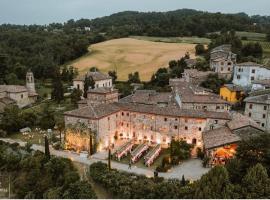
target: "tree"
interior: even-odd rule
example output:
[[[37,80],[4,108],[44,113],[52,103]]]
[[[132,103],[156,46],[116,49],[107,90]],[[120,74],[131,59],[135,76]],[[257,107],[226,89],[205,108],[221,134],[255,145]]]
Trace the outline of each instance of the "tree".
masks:
[[[65,129],[65,125],[64,121],[60,120],[62,121],[58,121],[56,124],[56,127],[59,132],[60,139],[60,143],[62,143],[62,133]]]
[[[76,88],[76,89],[73,90],[70,96],[71,100],[71,102],[75,105],[77,105],[77,102],[81,100],[82,92],[81,90]]]
[[[202,199],[208,198],[213,199],[217,199],[232,198],[233,196],[233,186],[230,182],[228,173],[226,169],[222,166],[216,166],[206,174],[202,176],[200,180],[196,183],[195,184],[195,193],[193,198]]]
[[[8,74],[8,62],[7,64],[8,56],[6,54],[2,54],[2,52],[0,52],[0,84],[5,84],[7,83],[5,79],[7,74]]]
[[[186,181],[184,175],[182,175],[181,184],[183,186],[187,185],[186,184]]]
[[[242,56],[247,57],[251,56],[255,58],[262,58],[263,53],[263,49],[260,43],[257,42],[255,43],[250,42],[246,44],[242,47],[241,52],[241,54]]]
[[[0,122],[1,128],[2,129],[7,132],[9,133],[18,131],[21,127],[22,129],[22,122],[20,117],[20,110],[17,105],[13,105],[5,107],[3,115]]]
[[[140,83],[141,81],[140,82],[139,72],[135,72],[134,74],[132,73],[131,72],[128,76],[128,83]]]
[[[226,80],[222,78],[220,78],[219,79],[218,74],[209,74],[207,78],[204,82],[201,83],[201,86],[209,89],[214,90],[212,91],[218,94],[219,92],[220,87],[226,83]]]
[[[52,95],[51,93],[52,99],[53,99],[59,103],[63,100],[64,100],[64,90],[62,82],[60,76],[57,76],[53,81],[53,86]]]
[[[48,104],[45,104],[42,110],[41,115],[39,120],[39,124],[42,129],[52,129],[55,125],[55,120],[54,111],[51,110]]]
[[[49,142],[47,136],[44,137],[45,143],[45,155],[48,160],[50,159],[50,153],[49,146]]]
[[[63,198],[68,199],[96,199],[97,197],[90,184],[86,181],[78,181],[74,183],[71,183],[68,188],[63,195]]]
[[[112,76],[112,81],[114,85],[117,79],[117,75],[116,71],[109,71],[108,74],[111,78]]]
[[[267,41],[269,41],[270,43],[270,32],[269,30],[266,37]]]
[[[92,67],[88,70],[91,72],[99,72],[99,69],[96,67]]]
[[[206,50],[205,49],[204,45],[202,44],[197,44],[195,47],[195,53],[196,55],[200,55],[204,54]]]
[[[266,199],[270,197],[270,179],[268,178],[267,171],[261,164],[256,164],[255,166],[250,168],[247,172],[246,176],[243,178],[242,183],[242,189],[244,198],[246,198],[262,199],[260,198]]]
[[[87,95],[89,88],[94,89],[95,87],[95,82],[92,77],[93,76],[85,76],[84,85],[84,92],[83,94],[84,98],[87,98]]]
[[[268,134],[260,134],[256,136],[256,135],[249,138],[241,141],[238,146],[236,156],[241,162],[244,168],[244,169],[248,169],[249,167],[254,166],[258,163],[261,163],[267,170],[269,174],[270,170],[270,155],[269,151],[270,147],[270,135]]]

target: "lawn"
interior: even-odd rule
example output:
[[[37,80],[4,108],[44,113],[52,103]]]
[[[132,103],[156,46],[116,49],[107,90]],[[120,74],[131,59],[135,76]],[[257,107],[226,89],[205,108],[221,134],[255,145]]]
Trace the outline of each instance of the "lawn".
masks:
[[[149,41],[156,42],[173,43],[179,43],[196,44],[208,44],[212,41],[211,40],[207,38],[193,37],[157,37],[139,36],[131,36],[130,38],[136,39]]]
[[[257,41],[265,41],[266,37],[266,34],[262,33],[250,32],[236,32],[236,35],[240,37],[240,38],[245,37],[247,37],[248,40]]]
[[[34,132],[29,133],[28,135],[24,135],[21,133],[14,133],[8,136],[9,138],[19,140],[26,142],[31,142],[29,143],[35,144],[44,145],[44,134],[42,134],[38,132],[32,131]]]
[[[195,44],[181,43],[174,43],[154,42],[129,38],[124,38],[120,39],[116,39],[92,45],[89,48],[89,53],[78,59],[68,64],[78,68],[79,72],[83,74],[87,71],[94,66],[98,68],[103,72],[106,73],[110,70],[117,70],[118,80],[123,81],[128,80],[128,74],[137,71],[140,73],[141,80],[145,81],[149,81],[154,72],[161,67],[167,67],[170,60],[176,59],[180,59],[188,51],[194,59],[195,55]]]
[[[135,166],[139,168],[145,168],[155,170],[157,166],[161,165],[162,161],[165,156],[169,156],[170,154],[169,149],[162,149],[160,156],[158,157],[150,167],[146,167],[144,164],[144,162],[143,155],[140,160],[134,164],[132,164],[133,168]],[[114,159],[114,161],[126,164],[129,164],[130,160],[130,154],[127,154],[129,155],[123,158],[119,161],[116,159]]]

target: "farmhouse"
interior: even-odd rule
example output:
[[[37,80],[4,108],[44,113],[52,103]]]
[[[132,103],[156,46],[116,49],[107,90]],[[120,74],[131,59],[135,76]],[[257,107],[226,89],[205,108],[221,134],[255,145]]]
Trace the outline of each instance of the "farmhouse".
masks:
[[[264,66],[253,62],[244,62],[246,63],[241,63],[236,65],[234,69],[233,83],[236,85],[239,85],[248,89],[252,86],[252,82],[261,80],[270,79],[270,70]]]
[[[73,80],[73,87],[82,90],[84,90],[84,84],[85,78],[86,76],[91,77],[92,77],[95,82],[95,88],[110,87],[112,87],[112,78],[109,76],[98,71],[94,71],[96,72],[87,72],[87,74],[79,76]]]
[[[232,76],[234,66],[236,62],[236,59],[237,55],[231,52],[231,45],[222,45],[213,49],[210,53],[210,67],[214,72],[218,73],[219,76],[226,79],[230,79]]]
[[[26,75],[26,86],[16,85],[0,85],[0,112],[3,111],[4,107],[8,105],[15,104],[19,106],[20,108],[25,107],[35,102],[37,99],[38,94],[36,93],[35,88],[34,76],[32,72],[28,71]]]

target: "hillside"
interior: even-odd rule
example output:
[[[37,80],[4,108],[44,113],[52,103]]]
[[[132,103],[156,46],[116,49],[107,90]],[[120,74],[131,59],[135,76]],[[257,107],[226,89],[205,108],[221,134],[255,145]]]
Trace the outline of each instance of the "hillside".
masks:
[[[89,47],[89,53],[86,55],[76,60],[69,64],[79,69],[79,73],[84,73],[90,68],[94,66],[98,68],[102,71],[106,73],[110,70],[117,70],[118,80],[127,80],[129,73],[137,71],[140,73],[141,80],[148,81],[156,70],[161,67],[167,66],[169,61],[173,59],[178,59],[183,56],[187,52],[191,53],[191,57],[194,57],[194,50],[195,44],[175,43],[171,43],[155,42],[132,39],[133,38],[125,38],[119,39],[111,40],[93,45]]]

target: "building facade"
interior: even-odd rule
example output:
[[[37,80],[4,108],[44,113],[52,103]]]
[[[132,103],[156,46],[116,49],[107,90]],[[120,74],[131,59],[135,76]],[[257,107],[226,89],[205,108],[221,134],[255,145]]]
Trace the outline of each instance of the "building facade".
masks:
[[[86,107],[65,113],[65,121],[66,125],[79,123],[85,123],[93,131],[97,132],[97,139],[102,147],[108,147],[109,143],[112,144],[116,142],[115,140],[128,140],[133,139],[135,142],[140,143],[146,142],[150,145],[161,144],[166,147],[168,146],[172,139],[183,139],[189,143],[201,148],[203,147],[202,134],[203,131],[224,125],[230,118],[229,113],[205,112],[189,110],[185,110],[174,107],[160,107],[152,105],[148,105],[125,103],[113,103],[111,104],[103,104],[93,107]]]
[[[236,65],[234,69],[233,84],[238,85],[244,87],[248,89],[251,88],[252,84],[252,82],[261,80],[270,79],[270,70],[268,69],[264,66],[256,63],[251,62],[247,62],[245,63],[241,63]]]
[[[30,71],[28,71],[26,75],[26,86],[16,85],[0,85],[0,100],[3,104],[1,105],[4,106],[4,107],[12,102],[20,107],[20,108],[25,107],[34,103],[37,99],[38,95],[36,92],[35,87],[34,76],[32,72]],[[4,103],[7,102],[7,104]]]
[[[249,97],[244,100],[246,102],[245,109],[245,115],[249,117],[255,121],[258,125],[266,131],[270,131],[270,94],[263,94],[265,95],[251,96]]]
[[[92,77],[95,82],[95,88],[110,87],[112,87],[112,78],[109,76],[102,73],[98,71],[94,72],[89,72],[85,75],[80,76],[74,79],[73,82],[73,87],[79,89],[83,91],[84,89],[84,84],[85,78],[86,76],[91,77]]]
[[[214,72],[218,73],[219,77],[227,79],[231,79],[232,77],[233,72],[235,64],[236,64],[236,54],[232,53],[231,49],[231,45],[222,45],[213,49],[210,53],[210,67]]]
[[[226,84],[220,88],[220,95],[222,99],[229,102],[233,104],[238,103],[242,101],[244,97],[244,91],[242,87],[231,84]]]

